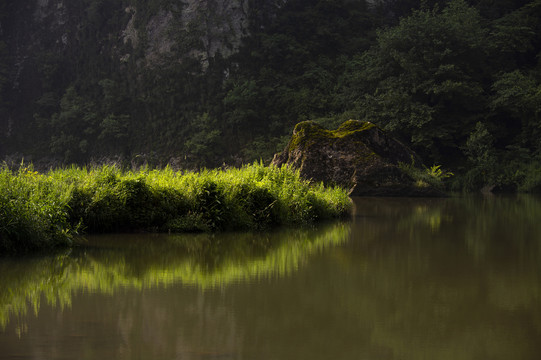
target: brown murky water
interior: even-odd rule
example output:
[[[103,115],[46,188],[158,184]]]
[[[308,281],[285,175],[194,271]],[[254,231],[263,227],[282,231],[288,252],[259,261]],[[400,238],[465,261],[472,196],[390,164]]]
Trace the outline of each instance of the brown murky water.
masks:
[[[322,225],[312,229],[286,229],[264,234],[245,233],[235,234],[167,236],[143,235],[115,235],[90,237],[85,247],[64,253],[20,259],[0,259],[0,359],[384,359],[541,359],[541,199],[533,196],[509,196],[505,197],[469,197],[445,199],[355,199],[355,211],[350,220]]]

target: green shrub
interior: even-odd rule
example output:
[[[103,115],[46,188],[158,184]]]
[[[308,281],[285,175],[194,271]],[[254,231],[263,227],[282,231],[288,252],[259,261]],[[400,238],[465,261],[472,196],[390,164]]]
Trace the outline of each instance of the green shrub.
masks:
[[[255,186],[245,186],[243,193],[241,193],[239,198],[243,203],[243,207],[250,219],[253,227],[261,229],[266,228],[278,223],[279,216],[277,213],[276,206],[278,199],[271,192],[268,188],[266,188]]]
[[[408,175],[414,180],[417,187],[426,187],[431,186],[438,189],[443,190],[445,186],[444,180],[453,176],[454,174],[451,172],[445,171],[441,169],[441,165],[434,165],[429,168],[425,167],[416,167],[412,157],[412,163],[408,164],[400,162],[399,165],[400,169]]]
[[[214,181],[205,179],[205,181],[196,189],[195,198],[195,213],[200,215],[204,222],[211,231],[217,231],[224,230],[228,219],[228,209],[223,192],[223,189],[219,189],[217,184]]]
[[[524,179],[519,187],[519,191],[524,192],[537,192],[535,193],[541,192],[541,167],[538,163],[534,163],[526,168]]]

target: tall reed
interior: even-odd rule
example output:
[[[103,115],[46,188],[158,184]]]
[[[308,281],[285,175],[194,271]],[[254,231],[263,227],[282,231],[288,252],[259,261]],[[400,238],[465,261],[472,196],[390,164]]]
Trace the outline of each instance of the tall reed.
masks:
[[[71,243],[72,237],[77,230],[77,224],[69,223],[68,204],[73,187],[67,183],[54,181],[50,176],[39,174],[30,167],[21,167],[15,174],[4,166],[0,171],[0,252],[16,252],[55,247],[59,245],[67,245]]]
[[[122,171],[114,166],[102,166],[90,168],[74,167],[49,171],[42,175],[29,168],[20,168],[16,173],[2,167],[0,174],[0,251],[19,251],[70,244],[73,237],[78,231],[97,232],[140,231],[169,232],[216,231],[258,229],[263,229],[279,225],[308,224],[316,221],[340,216],[348,211],[350,202],[346,192],[339,188],[327,188],[320,184],[312,184],[301,178],[298,172],[286,167],[266,167],[258,162],[238,169],[218,170],[203,170],[199,172],[174,171],[169,167],[159,170],[142,169],[137,171]]]

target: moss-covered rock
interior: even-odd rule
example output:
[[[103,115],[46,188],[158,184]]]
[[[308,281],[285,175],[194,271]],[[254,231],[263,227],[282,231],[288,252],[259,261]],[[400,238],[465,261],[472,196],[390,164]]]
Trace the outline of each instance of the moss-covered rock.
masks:
[[[296,125],[291,139],[283,152],[275,155],[272,164],[276,166],[287,164],[299,170],[302,176],[317,182],[321,181],[328,185],[338,185],[350,189],[350,195],[357,196],[444,196],[442,192],[430,186],[419,187],[413,178],[400,169],[399,163],[414,164],[422,168],[422,161],[413,151],[395,139],[385,134],[385,132],[372,123],[366,121],[348,120],[337,129],[331,131],[312,121],[302,122]]]

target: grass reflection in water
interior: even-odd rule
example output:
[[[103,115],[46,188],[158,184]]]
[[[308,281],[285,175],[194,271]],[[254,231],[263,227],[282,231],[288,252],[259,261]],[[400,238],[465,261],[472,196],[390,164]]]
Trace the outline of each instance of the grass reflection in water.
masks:
[[[71,359],[88,350],[87,358],[160,359],[178,358],[207,359],[208,354],[235,359],[337,359],[442,360],[511,359],[538,360],[540,354],[541,310],[541,198],[532,196],[466,197],[443,199],[422,199],[370,198],[354,199],[355,208],[350,222],[311,230],[291,230],[261,235],[246,233],[168,237],[159,235],[102,236],[90,238],[85,248],[76,249],[70,254],[14,261],[0,261],[0,302],[5,330],[0,339],[0,347],[4,354],[52,354],[62,351]],[[40,310],[38,318],[32,316],[32,309]],[[45,306],[46,301],[56,303],[56,307]]]
[[[316,229],[281,230],[270,233],[251,233],[160,235],[104,235],[91,238],[85,245],[72,251],[33,258],[4,259],[0,264],[0,327],[5,328],[11,316],[17,316],[21,322],[31,308],[37,314],[43,299],[53,306],[71,306],[71,295],[77,291],[112,294],[123,288],[143,289],[180,283],[199,287],[203,289],[227,286],[231,283],[272,276],[284,276],[294,271],[313,254],[327,247],[345,242],[349,236],[349,224],[340,222],[327,225],[324,230]]]

